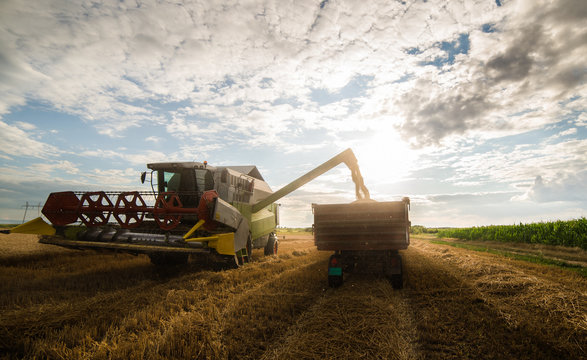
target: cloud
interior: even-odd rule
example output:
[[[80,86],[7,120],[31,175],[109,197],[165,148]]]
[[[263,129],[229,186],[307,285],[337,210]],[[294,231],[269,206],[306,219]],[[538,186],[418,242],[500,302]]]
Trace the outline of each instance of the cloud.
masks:
[[[420,81],[415,86],[420,89],[427,88],[427,92],[417,91],[415,90],[403,95],[398,101],[404,110],[405,122],[398,128],[403,135],[413,140],[413,144],[417,146],[428,145],[439,145],[442,139],[452,134],[461,135],[471,128],[478,128],[484,125],[483,116],[488,110],[494,107],[485,94],[468,91],[464,92],[462,88],[444,91],[432,82]]]
[[[95,184],[99,184],[99,190],[112,189],[121,190],[130,189],[135,190],[138,185],[140,172],[132,168],[127,168],[125,169],[109,169],[105,170],[99,169],[94,169],[92,172],[85,174],[86,179]]]
[[[515,193],[512,192],[483,192],[479,193],[471,193],[449,194],[439,194],[426,196],[426,200],[427,200],[433,203],[449,206],[461,205],[478,206],[478,199],[482,198],[486,204],[494,204],[509,198]]]
[[[152,150],[148,150],[138,154],[129,153],[121,150],[116,151],[110,150],[87,150],[79,153],[79,155],[83,157],[95,157],[103,159],[123,159],[126,163],[130,163],[136,165],[144,165],[148,163],[162,161],[160,162],[175,160],[174,156],[157,151]]]
[[[16,48],[15,42],[17,40],[13,33],[4,28],[0,27],[0,93],[4,94],[0,100],[0,115],[4,114],[9,112],[11,107],[19,105],[24,105],[26,102],[26,93],[25,89],[35,86],[36,83],[46,78],[43,74],[37,71],[29,64],[21,53]],[[0,22],[3,17],[0,13]],[[4,3],[0,5],[0,10],[2,10],[2,6]]]
[[[542,36],[540,25],[536,24],[521,32],[522,35],[518,38],[513,39],[511,45],[502,53],[494,56],[486,63],[487,77],[498,83],[505,81],[519,81],[525,79],[529,74],[535,62],[531,54],[536,48]]]
[[[291,121],[304,121],[303,125],[315,124],[312,120],[302,120],[317,110],[310,100],[312,88],[335,93],[359,76],[377,77],[376,82],[386,82],[389,77],[396,79],[403,75],[401,71],[412,63],[400,50],[417,42],[435,43],[451,36],[459,29],[480,22],[495,5],[465,6],[461,4],[446,6],[416,2],[410,4],[384,1],[358,5],[334,2],[323,5],[310,0],[291,3],[269,1],[256,3],[235,2],[221,6],[215,3],[181,4],[164,2],[133,4],[106,2],[98,6],[63,6],[58,2],[41,2],[32,7],[13,1],[2,2],[2,30],[11,33],[6,38],[12,55],[7,68],[22,69],[14,74],[25,74],[30,81],[14,81],[15,100],[3,98],[5,109],[23,102],[25,94],[53,105],[55,109],[79,116],[95,125],[100,133],[113,137],[124,136],[125,130],[149,122],[166,123],[169,119],[160,112],[169,101],[187,101],[202,114],[211,113],[217,121],[235,114],[235,107],[244,106],[245,120],[271,118],[270,130],[286,128]],[[299,105],[292,116],[275,118],[273,114],[282,112],[274,103],[280,99],[290,99]],[[248,135],[248,129],[241,125],[234,131]],[[32,79],[23,69],[41,76]],[[266,128],[267,123],[263,122],[255,128]],[[259,134],[266,138],[270,131]],[[421,23],[421,27],[407,25]],[[231,120],[228,127],[237,123]]]
[[[431,67],[414,82],[414,86],[403,93],[395,103],[404,116],[404,121],[397,129],[416,146],[436,146],[449,137],[472,133],[493,132],[508,134],[514,129],[525,131],[538,128],[546,123],[557,121],[553,113],[561,109],[550,106],[551,98],[565,100],[584,93],[586,85],[587,71],[583,60],[587,54],[587,45],[584,40],[587,30],[582,25],[587,17],[578,0],[566,0],[555,3],[538,4],[526,2],[510,3],[503,7],[513,11],[504,17],[496,25],[497,32],[486,33],[479,29],[469,29],[471,49],[467,55],[459,55],[452,66],[445,65],[440,73]],[[542,119],[520,128],[516,114],[529,110]],[[425,60],[424,55],[415,53],[414,57]],[[568,8],[577,9],[577,13],[570,15]],[[585,99],[581,98],[580,103],[585,104]],[[519,4],[518,9],[511,8]]]
[[[579,173],[584,170],[587,159],[587,140],[563,139],[562,141],[555,136],[538,144],[521,144],[513,147],[495,144],[494,148],[481,152],[476,148],[470,153],[465,152],[444,158],[436,158],[436,164],[454,169],[454,175],[445,180],[451,182],[456,182],[476,180],[481,180],[485,185],[492,182],[505,183],[514,183],[527,182],[534,179],[538,173],[547,178],[553,178],[563,174]]]
[[[560,133],[553,136],[553,138],[557,138],[567,136],[573,135],[577,134],[578,131],[577,128],[570,128],[566,130],[561,132]]]
[[[275,143],[278,136],[288,131],[293,121],[305,128],[328,128],[333,135],[352,128],[358,122],[348,116],[355,111],[362,122],[394,113],[394,109],[386,109],[381,105],[392,100],[405,117],[402,134],[420,144],[435,144],[447,135],[464,133],[470,128],[484,128],[483,115],[496,105],[487,90],[475,96],[476,88],[446,91],[445,84],[435,85],[436,69],[411,70],[418,80],[406,94],[405,84],[390,85],[420,61],[402,50],[413,47],[423,48],[422,56],[445,56],[462,65],[463,61],[441,49],[439,45],[489,21],[498,22],[501,13],[492,2],[478,2],[471,6],[463,3],[373,2],[359,6],[343,3],[326,3],[322,6],[314,1],[304,1],[293,4],[269,1],[265,3],[237,2],[220,7],[209,3],[204,4],[146,3],[136,6],[123,3],[105,3],[98,7],[62,7],[57,3],[40,3],[33,7],[22,7],[19,2],[4,2],[4,29],[10,29],[9,45],[14,49],[13,68],[27,67],[45,78],[37,84],[18,82],[15,91],[45,100],[59,110],[80,116],[95,125],[100,134],[116,137],[124,136],[126,130],[150,122],[166,124],[172,136],[183,137],[185,133],[230,132],[250,138],[250,144]],[[327,107],[313,105],[311,88],[334,94],[360,78],[370,78],[364,98],[337,100]],[[181,111],[170,116],[161,111],[169,101],[186,101],[196,119]],[[489,61],[496,66],[514,57],[507,54]],[[275,103],[284,98],[295,106]],[[21,23],[13,20],[20,17],[28,20]],[[420,108],[409,107],[416,103],[422,104]],[[389,97],[399,91],[401,97]],[[381,101],[367,101],[367,97]]]
[[[472,192],[491,183],[511,187],[532,182],[538,174],[549,184],[558,172],[564,177],[585,167],[585,142],[581,140],[586,120],[585,7],[580,0],[506,2],[500,7],[493,1],[388,1],[350,2],[305,0],[293,2],[282,1],[180,2],[163,1],[82,3],[73,5],[57,0],[26,2],[5,0],[0,6],[0,115],[18,111],[28,100],[40,103],[56,113],[74,115],[110,138],[102,151],[63,151],[46,143],[41,125],[11,122],[6,115],[0,124],[1,158],[15,164],[19,155],[81,164],[85,157],[142,165],[149,162],[222,156],[223,162],[231,152],[237,160],[246,150],[265,151],[308,162],[308,152],[334,152],[352,146],[373,163],[360,159],[367,173],[382,173],[386,179],[377,186],[389,186],[392,171],[395,180],[415,177],[412,172],[434,166],[447,169],[437,186],[467,185]],[[576,127],[540,143],[523,137],[520,147],[499,146],[498,138],[528,135],[563,119]],[[129,176],[126,172],[101,174],[80,166],[80,174],[94,174],[99,181],[109,181],[108,176]],[[49,162],[47,166],[36,165],[39,172],[68,168],[66,163]],[[150,142],[149,152],[134,148],[133,139]],[[407,142],[420,149],[415,157],[408,156]],[[380,163],[393,164],[384,175]],[[145,132],[157,128],[157,137]],[[403,161],[410,166],[396,167]]]
[[[544,202],[555,202],[572,201],[587,202],[587,193],[585,190],[585,184],[587,184],[587,171],[583,171],[575,174],[560,174],[556,177],[545,181],[541,175],[536,176],[534,183],[523,195],[513,197],[512,200],[519,201],[528,200],[541,203]]]
[[[33,164],[27,167],[35,173],[45,178],[49,178],[59,176],[64,173],[75,175],[80,173],[79,167],[69,161],[61,160],[59,161],[52,161],[41,163],[37,163]]]
[[[0,158],[9,159],[13,157],[21,156],[45,159],[55,156],[60,153],[60,150],[53,146],[45,143],[34,138],[33,130],[35,129],[34,125],[22,122],[12,125],[0,120],[0,151]]]
[[[163,138],[155,136],[150,136],[146,138],[145,137],[145,141],[151,142],[156,144],[160,143],[163,139]]]

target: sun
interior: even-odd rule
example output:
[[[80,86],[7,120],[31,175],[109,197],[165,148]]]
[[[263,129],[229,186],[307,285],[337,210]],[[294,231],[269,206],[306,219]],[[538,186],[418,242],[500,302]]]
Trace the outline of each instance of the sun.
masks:
[[[399,182],[407,177],[416,160],[416,153],[407,143],[403,141],[395,131],[382,131],[364,139],[359,143],[354,145],[353,150],[356,155],[360,169],[366,184],[387,184]]]

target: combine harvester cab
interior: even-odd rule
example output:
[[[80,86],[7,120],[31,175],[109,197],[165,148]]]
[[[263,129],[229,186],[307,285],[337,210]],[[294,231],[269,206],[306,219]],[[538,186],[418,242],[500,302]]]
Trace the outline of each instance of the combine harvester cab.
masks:
[[[371,200],[362,200],[347,204],[313,204],[314,222],[313,226],[315,241],[318,250],[335,251],[328,261],[328,282],[330,287],[337,287],[343,284],[343,272],[349,272],[358,267],[366,267],[382,271],[390,280],[394,288],[403,288],[403,272],[402,259],[398,251],[407,249],[410,240],[409,236],[410,224],[408,213],[409,209],[409,198],[405,198],[401,201],[379,202]]]

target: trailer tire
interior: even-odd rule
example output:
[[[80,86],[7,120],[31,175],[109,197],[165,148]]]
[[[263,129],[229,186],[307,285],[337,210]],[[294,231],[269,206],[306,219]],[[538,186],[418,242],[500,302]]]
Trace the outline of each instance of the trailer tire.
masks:
[[[390,276],[390,280],[393,288],[396,289],[402,289],[403,287],[403,262],[402,258],[398,255],[397,261],[399,261],[400,274],[394,274]]]
[[[395,289],[402,289],[403,287],[403,278],[402,274],[395,274],[397,275],[392,275],[391,280],[392,287]]]
[[[329,275],[328,278],[328,283],[329,287],[334,288],[340,287],[343,283],[343,277],[341,276],[333,276]]]
[[[342,256],[338,251],[336,253],[330,256],[328,263],[328,283],[329,287],[335,288],[341,286],[343,283],[343,268],[344,262],[342,262]]]
[[[264,255],[266,256],[277,255],[278,249],[278,241],[275,235],[276,234],[270,233],[268,241],[264,249]]]

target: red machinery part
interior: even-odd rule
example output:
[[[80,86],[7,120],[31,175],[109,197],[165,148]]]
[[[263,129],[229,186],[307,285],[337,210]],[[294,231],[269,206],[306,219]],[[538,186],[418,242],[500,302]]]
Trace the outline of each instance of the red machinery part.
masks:
[[[204,192],[200,200],[197,210],[198,220],[205,220],[203,227],[208,230],[214,230],[216,227],[216,222],[212,218],[212,207],[214,203],[215,198],[219,196],[215,190],[211,190]]]
[[[79,204],[78,211],[79,217],[86,226],[90,227],[106,225],[111,214],[114,209],[113,204],[104,191],[99,191],[97,192],[88,192],[83,194]]]
[[[123,192],[118,195],[117,200],[114,207],[113,214],[114,217],[122,228],[136,228],[140,226],[143,221],[146,212],[150,212],[152,209],[147,207],[145,202],[138,191],[134,191],[132,192]]]
[[[182,204],[177,193],[173,192],[161,192],[157,197],[153,211],[154,218],[159,227],[164,230],[172,230],[179,225],[181,218],[182,209]]]
[[[51,193],[47,199],[42,210],[43,215],[54,225],[59,226],[64,226],[76,222],[79,214],[78,210],[80,203],[79,198],[71,191],[67,191],[65,192],[61,192]]]

